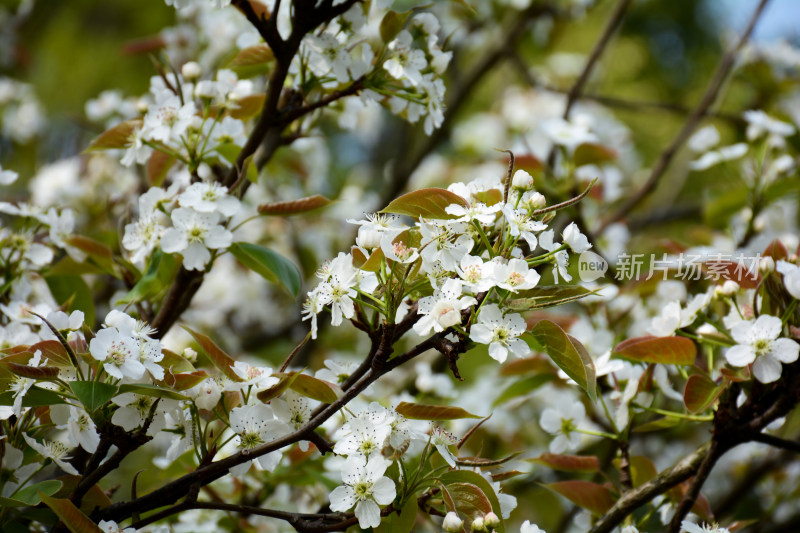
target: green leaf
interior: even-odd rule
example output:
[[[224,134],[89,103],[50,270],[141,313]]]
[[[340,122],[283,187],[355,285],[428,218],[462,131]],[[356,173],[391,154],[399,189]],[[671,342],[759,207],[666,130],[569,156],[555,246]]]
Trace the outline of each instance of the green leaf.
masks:
[[[38,505],[41,501],[39,494],[40,492],[52,497],[61,487],[62,483],[56,480],[46,480],[24,488],[16,492],[12,497],[6,498],[0,498],[0,504],[5,507],[25,507]]]
[[[260,204],[258,207],[258,214],[272,216],[289,216],[297,214],[304,213],[325,207],[333,202],[320,194],[293,200]]]
[[[188,400],[189,397],[169,389],[147,384],[125,384],[120,385],[118,394],[128,393],[132,393],[146,396],[171,399],[176,400]]]
[[[167,271],[172,272],[176,266],[175,256],[166,253],[166,256],[160,248],[155,250],[150,260],[146,271],[130,291],[124,296],[115,302],[115,305],[125,305],[140,302],[156,295],[165,288],[161,275],[162,271]]]
[[[475,415],[459,407],[443,406],[402,402],[395,407],[397,412],[408,419],[423,420],[448,420],[468,418],[482,418],[481,416]]]
[[[484,494],[491,504],[492,510],[501,520],[499,525],[495,527],[495,531],[499,533],[505,533],[505,527],[502,518],[502,513],[499,501],[495,492],[490,483],[478,473],[470,470],[453,470],[442,474],[439,479],[442,484],[446,485],[450,485],[454,483],[469,483],[478,487]]]
[[[696,355],[696,347],[693,341],[685,337],[674,336],[670,337],[643,336],[625,340],[617,345],[613,350],[614,354],[634,361],[650,363],[685,365],[693,365]]]
[[[95,309],[93,295],[87,284],[80,275],[58,275],[46,274],[44,278],[50,290],[53,297],[60,306],[67,305],[65,311],[68,313],[77,310],[84,312],[84,319],[86,324],[93,325],[95,320]]]
[[[511,399],[528,394],[537,389],[544,384],[552,380],[553,376],[550,374],[538,374],[540,375],[531,376],[517,381],[506,388],[494,401],[492,405],[494,407],[506,402]]]
[[[93,381],[72,381],[68,383],[73,392],[85,408],[91,413],[108,402],[111,398],[117,394],[117,387],[113,385],[101,382]]]
[[[102,533],[101,529],[76,507],[70,500],[53,498],[39,491],[40,498],[58,517],[67,527],[73,533]]]
[[[407,500],[403,506],[399,514],[395,512],[390,514],[383,519],[379,527],[374,529],[375,533],[410,533],[413,531],[419,508],[416,496],[412,495]]]
[[[658,431],[675,427],[681,423],[680,419],[673,417],[666,416],[637,426],[631,431],[634,433],[642,433],[654,431]]]
[[[240,242],[231,245],[228,249],[242,264],[272,282],[278,281],[289,290],[292,295],[297,297],[301,284],[301,279],[299,271],[295,265],[285,257],[270,249],[250,243]]]
[[[536,458],[527,459],[527,461],[543,465],[556,470],[569,472],[590,473],[599,471],[599,462],[597,457],[593,456],[565,455],[545,453]]]
[[[244,380],[233,371],[234,364],[234,360],[220,348],[207,336],[184,326],[184,328],[198,343],[202,351],[211,361],[225,376],[234,381],[239,382]]]
[[[445,189],[437,188],[426,188],[403,195],[391,202],[382,212],[409,216],[415,219],[423,218],[436,219],[452,219],[457,217],[449,214],[444,210],[454,203],[466,208],[469,204],[465,199]]]
[[[588,394],[592,401],[596,401],[596,376],[593,361],[579,341],[565,332],[560,326],[548,320],[541,320],[531,329],[530,333],[554,362]]]
[[[616,498],[608,488],[602,485],[586,481],[574,480],[552,483],[544,486],[560,494],[579,506],[590,511],[596,515],[603,515],[614,505]]]
[[[59,404],[64,404],[65,402],[58,394],[52,391],[33,386],[27,392],[24,396],[22,402],[22,407],[38,407]],[[12,406],[14,402],[13,394],[11,391],[0,394],[0,405]]]
[[[687,380],[683,395],[684,404],[690,413],[699,413],[704,411],[713,404],[724,390],[725,387],[717,384],[706,376],[699,374],[692,374]]]
[[[135,130],[141,127],[142,123],[142,119],[134,119],[117,124],[94,139],[86,150],[86,152],[110,149],[117,149],[126,147],[130,143],[130,139]]]
[[[379,31],[382,41],[387,44],[395,38],[405,26],[409,17],[414,12],[410,11],[402,13],[390,10],[384,16],[380,23]]]
[[[541,309],[555,306],[578,300],[593,293],[594,292],[578,285],[557,285],[553,286],[543,286],[521,291],[515,295],[515,298],[508,300],[506,304],[510,309],[519,311],[533,309]]]

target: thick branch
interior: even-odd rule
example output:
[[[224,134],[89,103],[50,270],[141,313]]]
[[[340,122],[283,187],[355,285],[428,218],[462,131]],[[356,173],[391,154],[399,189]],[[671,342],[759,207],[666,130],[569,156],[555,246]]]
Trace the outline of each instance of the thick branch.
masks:
[[[603,220],[596,233],[600,234],[609,224],[621,220],[636,206],[654,191],[659,181],[678,150],[693,132],[706,112],[715,101],[734,64],[736,56],[749,38],[756,24],[769,0],[761,0],[753,14],[744,33],[734,47],[729,50],[724,54],[710,83],[702,99],[685,123],[673,141],[661,155],[643,186],[622,204],[618,209]]]
[[[608,533],[627,516],[637,508],[673,487],[695,475],[708,454],[710,445],[707,443],[682,460],[672,468],[660,474],[646,483],[622,495],[615,504],[592,528],[589,533]]]

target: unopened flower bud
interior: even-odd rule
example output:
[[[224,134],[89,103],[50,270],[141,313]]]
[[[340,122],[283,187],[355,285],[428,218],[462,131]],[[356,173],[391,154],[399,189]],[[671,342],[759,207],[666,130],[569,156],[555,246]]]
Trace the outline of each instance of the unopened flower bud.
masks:
[[[495,513],[491,511],[484,516],[484,523],[486,527],[497,527],[500,523],[500,519]]]
[[[193,61],[189,61],[183,65],[181,69],[181,73],[184,78],[188,80],[192,80],[196,79],[200,77],[202,73],[202,68],[197,62]]]
[[[463,522],[458,516],[455,512],[449,511],[445,517],[442,524],[444,531],[452,533],[459,532],[462,528]]]
[[[534,181],[531,175],[527,172],[523,170],[517,170],[514,174],[512,180],[512,185],[515,189],[527,191],[533,189]]]
[[[478,517],[473,520],[473,521],[471,525],[471,529],[474,531],[484,531],[485,529],[485,525],[484,518],[482,517]]]
[[[546,199],[541,193],[533,191],[527,191],[524,195],[521,201],[521,205],[529,211],[533,211],[541,208],[546,205]]]
[[[773,258],[769,256],[765,256],[760,258],[758,267],[760,272],[763,274],[769,274],[775,271],[775,262]]]
[[[198,355],[196,351],[190,347],[188,347],[183,350],[183,355],[189,362],[193,363],[197,361],[197,357]]]
[[[380,247],[383,234],[383,232],[374,229],[367,226],[360,226],[356,240],[356,244],[361,247],[370,250]]]
[[[717,286],[715,290],[715,294],[722,297],[729,297],[734,295],[738,291],[740,287],[738,283],[732,280],[726,280],[721,286]]]

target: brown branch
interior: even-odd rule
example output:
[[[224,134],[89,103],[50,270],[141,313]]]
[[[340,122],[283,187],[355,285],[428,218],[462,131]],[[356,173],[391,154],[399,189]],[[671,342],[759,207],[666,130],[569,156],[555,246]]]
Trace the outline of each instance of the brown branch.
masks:
[[[580,93],[577,98],[581,100],[593,101],[608,107],[631,111],[660,111],[674,114],[687,115],[692,114],[692,109],[678,103],[636,100],[631,100],[608,95],[601,95],[593,93]],[[532,87],[543,91],[561,94],[568,94],[571,89],[554,86],[537,79],[530,71],[517,51],[511,51],[511,58],[525,82]],[[740,115],[736,114],[707,110],[703,113],[704,117],[722,120],[738,125],[743,125],[747,122]]]
[[[609,533],[632,511],[673,487],[695,475],[709,452],[710,443],[706,443],[673,467],[640,486],[622,495],[608,512],[595,523],[589,533]]]
[[[753,441],[765,444],[781,449],[798,453],[800,453],[800,442],[784,439],[763,433],[759,433],[752,437]]]
[[[747,28],[736,44],[724,54],[710,83],[702,99],[685,123],[671,144],[662,153],[643,186],[629,198],[615,211],[603,219],[596,233],[600,234],[609,225],[623,218],[635,207],[654,191],[664,173],[678,150],[692,133],[706,112],[715,101],[734,64],[736,56],[749,38],[756,24],[769,0],[761,0],[750,19]]]
[[[667,530],[670,533],[679,533],[681,529],[681,525],[684,519],[692,508],[696,500],[700,494],[700,490],[710,474],[719,457],[724,453],[725,449],[720,447],[719,442],[713,438],[708,452],[701,463],[695,476],[678,505]]]

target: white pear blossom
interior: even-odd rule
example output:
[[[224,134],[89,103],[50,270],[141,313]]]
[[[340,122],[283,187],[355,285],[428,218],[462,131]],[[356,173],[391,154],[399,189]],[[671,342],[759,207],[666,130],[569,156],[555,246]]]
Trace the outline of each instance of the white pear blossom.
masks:
[[[140,347],[136,339],[122,334],[115,328],[104,328],[92,339],[89,346],[91,355],[98,361],[103,362],[103,367],[110,376],[119,379],[128,378],[138,380],[143,376],[146,369],[140,360]]]
[[[527,262],[522,259],[511,259],[506,263],[501,262],[496,258],[493,262],[493,271],[495,280],[498,287],[502,288],[515,293],[520,290],[524,290],[532,288],[536,286],[540,280],[540,276],[536,270],[529,268]]]
[[[789,294],[794,298],[800,300],[800,267],[780,259],[776,265],[776,270],[783,275],[784,286]]]
[[[796,128],[791,124],[780,121],[769,116],[763,110],[748,110],[743,113],[743,117],[748,123],[746,134],[749,141],[752,141],[766,134],[782,137],[788,137],[794,135]]]
[[[226,217],[230,217],[239,211],[240,203],[238,199],[234,196],[229,195],[226,187],[214,182],[199,182],[191,185],[182,193],[178,197],[178,201],[182,207],[190,208],[201,213],[210,213],[217,212]]]
[[[459,442],[456,436],[439,426],[432,426],[431,431],[431,442],[450,467],[455,468],[456,466],[456,458],[449,447],[455,445]]]
[[[210,378],[206,378],[205,380],[185,391],[185,394],[194,400],[196,406],[200,409],[209,410],[213,410],[221,398],[222,394],[222,390],[217,380]]]
[[[183,257],[183,266],[189,270],[203,270],[212,257],[208,249],[216,249],[227,248],[231,244],[233,236],[231,232],[218,224],[221,216],[215,212],[207,213],[199,212],[193,209],[180,207],[172,212],[171,217],[174,227],[166,230],[161,239],[162,250],[167,253],[180,253]]]
[[[427,335],[432,328],[435,332],[440,332],[461,322],[461,311],[477,303],[476,298],[469,296],[462,296],[462,284],[460,280],[449,278],[441,288],[436,290],[432,296],[421,298],[418,302],[418,313],[422,316],[413,326],[414,331],[420,335]]]
[[[56,440],[51,441],[45,440],[41,443],[38,442],[24,433],[22,435],[27,444],[43,457],[51,459],[65,472],[72,475],[79,475],[79,472],[71,464],[67,462],[71,457],[67,454],[73,445]]]
[[[388,505],[393,501],[396,495],[396,490],[393,480],[383,475],[391,463],[378,454],[368,460],[362,456],[355,456],[348,458],[342,469],[342,480],[344,484],[334,489],[330,495],[330,509],[335,512],[343,512],[347,511],[355,506],[355,514],[362,529],[378,527],[381,522],[380,505]]]
[[[489,355],[500,363],[504,362],[508,355],[509,351],[520,357],[527,355],[530,351],[526,342],[518,338],[526,331],[527,326],[521,315],[515,313],[511,313],[504,316],[500,308],[494,303],[483,306],[478,317],[478,322],[473,325],[470,331],[470,339],[476,342],[489,345]]]
[[[761,383],[770,383],[780,378],[782,371],[782,363],[791,363],[797,360],[800,346],[797,342],[786,338],[780,338],[782,327],[780,318],[768,315],[761,315],[754,321],[743,321],[731,327],[731,334],[737,344],[726,351],[726,358],[731,365],[741,367],[753,363],[753,374]]]
[[[249,450],[288,434],[292,430],[286,423],[275,418],[273,410],[270,406],[259,403],[236,408],[231,411],[230,418],[230,428],[236,433],[239,447],[245,450]],[[260,467],[271,472],[278,464],[282,456],[281,451],[274,451],[256,458]],[[249,462],[230,470],[233,475],[243,475],[249,466]]]
[[[72,441],[76,442],[85,450],[90,453],[95,453],[100,440],[100,437],[98,433],[94,422],[84,409],[70,405],[61,404],[51,406],[51,418],[57,425],[57,429],[66,429]]]
[[[99,529],[104,533],[135,533],[136,529],[131,527],[123,528],[113,521],[101,520],[98,524]]]
[[[494,277],[494,262],[485,262],[479,257],[469,255],[465,255],[461,260],[455,271],[463,281],[466,287],[476,294],[487,291],[496,284]]]
[[[590,249],[592,246],[585,235],[581,233],[576,223],[572,222],[562,232],[563,243],[567,245],[576,253],[582,253]]]
[[[5,186],[13,184],[18,178],[18,173],[14,171],[10,170],[4,170],[0,164],[0,185]]]
[[[367,458],[376,453],[380,453],[383,446],[391,431],[391,427],[389,423],[375,423],[367,417],[357,417],[349,422],[349,433],[335,444],[334,449],[334,453],[347,456],[358,455],[362,455]]]
[[[536,525],[537,524],[532,524],[529,520],[525,520],[521,525],[520,529],[520,533],[547,533]]]
[[[579,401],[559,402],[555,406],[544,409],[540,418],[540,424],[543,429],[555,437],[550,443],[549,448],[551,453],[559,454],[568,449],[575,450],[580,444],[583,435],[575,430],[584,422],[586,414],[584,405]]]
[[[22,411],[22,402],[25,396],[32,386],[36,383],[35,379],[27,377],[14,375],[9,382],[9,389],[13,394],[13,405],[12,403],[13,414],[20,418]],[[41,350],[37,350],[27,364],[27,366],[38,367],[46,362],[42,360],[42,354]]]
[[[681,524],[681,533],[731,533],[728,529],[715,524],[714,525],[708,524],[699,525],[684,519]]]

